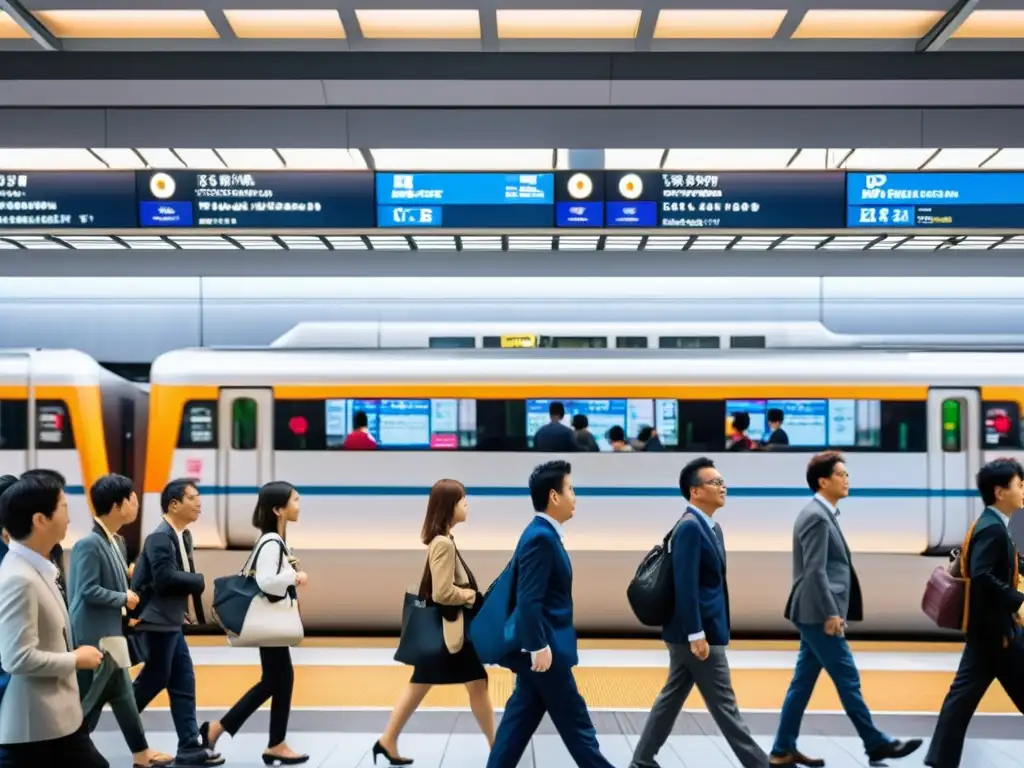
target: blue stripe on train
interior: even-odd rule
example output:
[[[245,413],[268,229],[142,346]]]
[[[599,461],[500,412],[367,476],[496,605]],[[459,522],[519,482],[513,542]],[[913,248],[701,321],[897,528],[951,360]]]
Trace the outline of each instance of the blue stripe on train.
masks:
[[[310,496],[412,496],[421,497],[429,494],[430,487],[327,485],[298,486],[300,494]],[[857,488],[852,491],[853,497],[882,498],[919,498],[936,497],[959,498],[973,497],[978,493],[973,489],[883,488]],[[678,487],[576,487],[576,494],[582,497],[637,497],[678,498],[680,494]],[[806,487],[731,487],[727,490],[730,497],[751,498],[805,498],[810,494]],[[529,490],[524,486],[485,486],[467,488],[468,493],[473,496],[506,497],[526,497]],[[208,495],[252,495],[258,492],[258,486],[201,486],[200,491]]]

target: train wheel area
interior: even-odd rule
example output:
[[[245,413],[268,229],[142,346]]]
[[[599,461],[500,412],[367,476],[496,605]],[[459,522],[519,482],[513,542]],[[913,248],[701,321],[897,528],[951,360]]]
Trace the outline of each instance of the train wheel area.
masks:
[[[392,659],[397,640],[386,638],[310,638],[293,651],[295,682],[289,744],[312,755],[311,765],[352,768],[372,765],[370,751],[411,671]],[[658,640],[581,640],[576,680],[592,712],[603,752],[615,766],[627,767],[647,714],[667,675],[668,654]],[[929,738],[959,660],[959,643],[852,642],[866,700],[880,728],[896,738]],[[401,737],[401,752],[427,768],[479,768],[486,762],[487,746],[472,720],[465,691],[460,685],[434,688]],[[747,723],[763,747],[769,749],[795,662],[797,643],[784,641],[740,641],[730,646],[729,656],[736,696]],[[197,674],[199,721],[218,718],[260,675],[257,650],[229,648],[221,637],[194,637],[189,639]],[[1015,707],[998,685],[989,689],[972,724],[962,765],[1024,768],[1024,736]],[[801,749],[826,759],[830,768],[862,767],[867,759],[830,680],[822,674],[803,721]],[[676,723],[674,734],[658,759],[663,768],[731,768],[735,763],[696,690]],[[268,712],[265,706],[233,740],[225,739],[221,751],[232,765],[257,765],[265,745]],[[569,768],[573,763],[549,721],[545,720],[520,765],[524,768]],[[173,751],[175,740],[166,697],[161,695],[143,716],[154,748]],[[95,736],[97,745],[116,765],[131,763],[112,715],[106,711]],[[491,699],[499,714],[512,690],[514,676],[505,669],[490,668]],[[926,747],[900,764],[922,766]]]

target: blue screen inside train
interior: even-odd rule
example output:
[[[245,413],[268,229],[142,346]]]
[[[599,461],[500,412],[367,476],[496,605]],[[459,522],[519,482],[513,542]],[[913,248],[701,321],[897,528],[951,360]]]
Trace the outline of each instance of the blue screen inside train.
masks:
[[[808,399],[762,400],[726,400],[726,438],[732,433],[734,413],[746,413],[751,420],[747,435],[757,443],[768,439],[767,412],[772,409],[780,409],[784,415],[782,429],[787,433],[790,447],[815,447],[828,445],[836,447],[850,447],[854,446],[873,447],[880,444],[881,415],[879,400],[830,399]]]
[[[615,426],[623,427],[628,439],[636,438],[642,428],[646,426],[655,427],[664,445],[674,445],[678,444],[678,402],[673,400],[639,399],[558,399],[565,409],[565,417],[560,422],[571,428],[573,417],[580,413],[588,418],[588,429],[594,436],[601,451],[611,451],[612,447],[606,437],[608,430]],[[531,441],[539,429],[550,421],[549,409],[552,399],[535,399],[526,401],[526,436]]]
[[[454,399],[339,399],[326,401],[326,440],[328,449],[340,449],[353,427],[355,414],[360,411],[366,414],[369,431],[381,448],[455,449],[461,446],[470,447],[475,444],[476,426],[475,400]]]

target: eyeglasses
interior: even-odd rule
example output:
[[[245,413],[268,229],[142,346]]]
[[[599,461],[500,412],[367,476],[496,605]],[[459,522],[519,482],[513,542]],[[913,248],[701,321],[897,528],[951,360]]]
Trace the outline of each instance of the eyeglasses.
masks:
[[[707,485],[717,487],[726,487],[726,482],[725,484],[724,478],[719,477],[711,480],[706,481],[702,481],[699,485]]]

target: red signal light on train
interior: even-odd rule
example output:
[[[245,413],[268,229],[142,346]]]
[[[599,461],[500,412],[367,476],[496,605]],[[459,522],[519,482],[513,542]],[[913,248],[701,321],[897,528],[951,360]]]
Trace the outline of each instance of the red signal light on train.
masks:
[[[295,416],[290,419],[288,423],[290,431],[295,435],[301,437],[306,435],[308,431],[308,422],[306,418],[301,416]]]
[[[52,420],[54,430],[63,430],[64,426],[64,419],[63,414],[55,413],[53,416],[53,422]]]
[[[1000,434],[1009,434],[1011,427],[1011,421],[1007,414],[998,414],[992,418],[992,426],[995,431]]]

